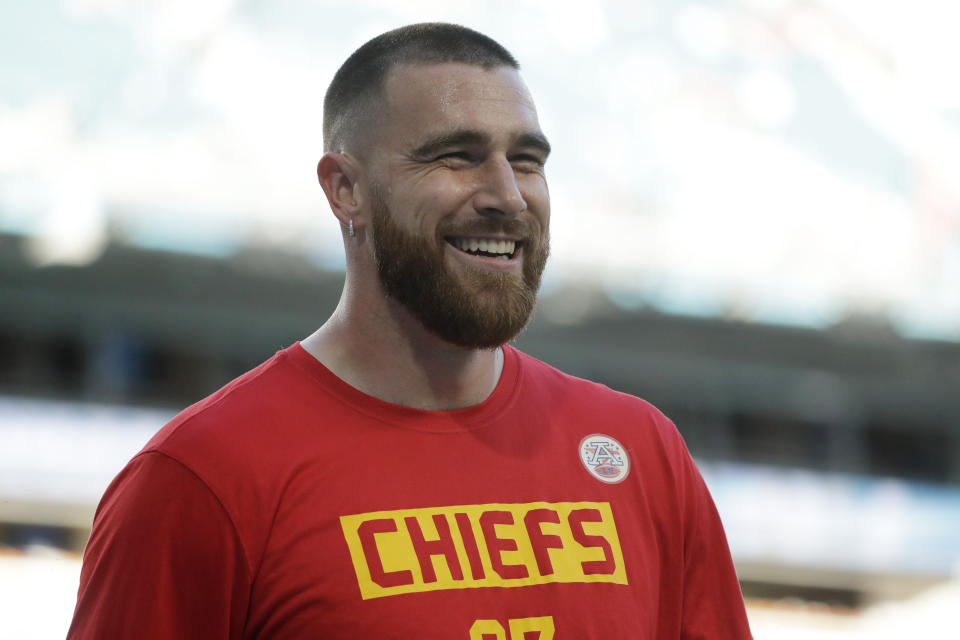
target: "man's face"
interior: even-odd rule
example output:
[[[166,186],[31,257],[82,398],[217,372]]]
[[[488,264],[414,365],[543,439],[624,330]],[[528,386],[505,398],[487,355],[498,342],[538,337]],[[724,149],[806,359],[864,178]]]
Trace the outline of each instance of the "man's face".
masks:
[[[532,101],[517,72],[505,66],[489,70],[461,64],[397,66],[387,78],[382,132],[370,152],[370,199],[373,218],[373,244],[380,280],[387,294],[399,302],[428,329],[448,342],[469,348],[491,348],[509,341],[525,326],[533,310],[541,276],[548,254],[549,197],[543,167],[549,149],[540,131]]]

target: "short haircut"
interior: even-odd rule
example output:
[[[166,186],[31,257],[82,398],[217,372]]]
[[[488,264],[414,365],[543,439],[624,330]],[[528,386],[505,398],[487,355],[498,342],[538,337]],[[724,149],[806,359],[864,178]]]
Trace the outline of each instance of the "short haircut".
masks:
[[[324,150],[329,151],[341,151],[351,135],[373,106],[379,103],[387,74],[395,66],[401,64],[437,64],[455,62],[478,66],[487,69],[505,65],[518,70],[520,65],[504,47],[486,35],[459,25],[443,23],[420,23],[399,28],[379,35],[358,48],[343,64],[335,75],[325,95],[323,122]]]

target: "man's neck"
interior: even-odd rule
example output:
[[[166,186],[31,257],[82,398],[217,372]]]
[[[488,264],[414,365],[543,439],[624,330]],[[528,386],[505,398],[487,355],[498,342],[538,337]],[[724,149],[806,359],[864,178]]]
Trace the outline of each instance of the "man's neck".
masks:
[[[429,332],[405,310],[393,307],[379,313],[350,313],[342,303],[326,323],[301,343],[304,348],[341,379],[362,392],[390,403],[426,410],[452,410],[475,405],[484,401],[494,390],[503,368],[503,349],[484,350],[463,348],[446,342]]]

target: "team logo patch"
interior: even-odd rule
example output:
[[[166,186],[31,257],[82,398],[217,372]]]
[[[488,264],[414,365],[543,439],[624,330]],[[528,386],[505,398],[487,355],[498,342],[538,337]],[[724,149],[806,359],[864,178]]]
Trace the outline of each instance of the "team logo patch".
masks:
[[[580,459],[589,473],[600,481],[611,484],[618,483],[625,479],[629,472],[629,458],[624,448],[617,440],[602,434],[594,434],[586,437],[580,442],[579,449]]]

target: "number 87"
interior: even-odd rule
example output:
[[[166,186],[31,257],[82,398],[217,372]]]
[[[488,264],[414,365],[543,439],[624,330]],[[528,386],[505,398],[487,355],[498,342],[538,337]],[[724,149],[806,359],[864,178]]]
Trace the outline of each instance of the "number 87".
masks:
[[[531,632],[538,632],[537,640],[553,640],[555,628],[552,616],[521,618],[508,620],[509,640],[528,640],[524,633]],[[477,619],[470,628],[470,640],[489,640],[490,636],[497,640],[508,640],[504,627],[497,619]]]

